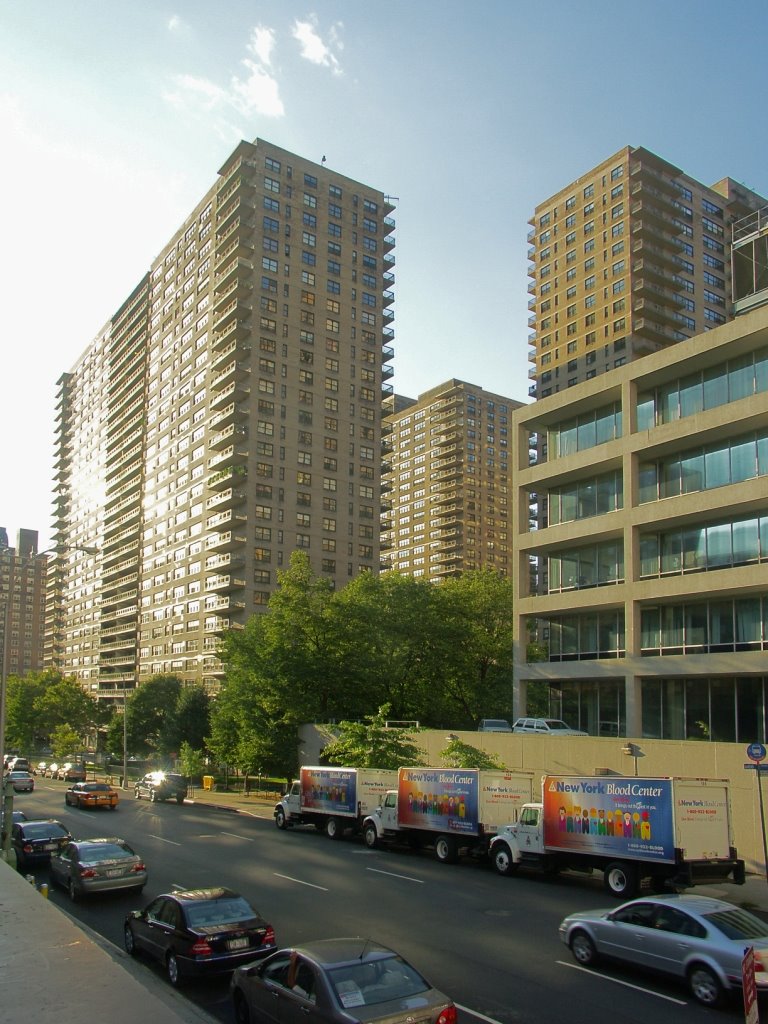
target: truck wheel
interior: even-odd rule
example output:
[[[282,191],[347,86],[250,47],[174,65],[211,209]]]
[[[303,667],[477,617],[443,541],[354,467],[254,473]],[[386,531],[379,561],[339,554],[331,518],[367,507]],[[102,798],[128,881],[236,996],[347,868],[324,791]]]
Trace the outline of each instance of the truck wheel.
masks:
[[[604,869],[604,888],[615,897],[628,899],[636,894],[637,886],[637,875],[633,866],[620,862],[612,862]]]
[[[287,828],[287,822],[285,812],[282,807],[278,807],[275,812],[275,823],[277,828],[283,830]]]
[[[492,850],[492,858],[494,866],[497,872],[504,876],[508,876],[514,873],[517,869],[518,865],[513,859],[511,851],[509,847],[506,843],[497,843]]]
[[[444,863],[455,863],[458,857],[458,849],[455,837],[444,835],[439,835],[435,843],[435,852],[438,860]]]
[[[340,840],[343,836],[344,829],[342,824],[337,817],[329,817],[326,822],[325,827],[326,835],[333,840]]]
[[[365,845],[370,849],[376,848],[378,844],[378,837],[375,825],[370,824],[365,827],[363,834]]]

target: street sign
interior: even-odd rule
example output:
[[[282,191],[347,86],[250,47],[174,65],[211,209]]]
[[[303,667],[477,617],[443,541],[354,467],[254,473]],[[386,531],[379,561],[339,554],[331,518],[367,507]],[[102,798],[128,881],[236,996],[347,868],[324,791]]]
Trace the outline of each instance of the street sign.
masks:
[[[768,763],[764,764],[754,763],[744,763],[742,767],[746,770],[754,770],[761,774],[768,774]]]
[[[766,748],[762,743],[755,742],[747,746],[747,757],[751,760],[757,762],[763,761],[766,757]]]
[[[759,1024],[759,1011],[757,999],[757,992],[755,978],[754,950],[751,946],[746,949],[742,962],[742,978],[745,1019],[746,1024]]]

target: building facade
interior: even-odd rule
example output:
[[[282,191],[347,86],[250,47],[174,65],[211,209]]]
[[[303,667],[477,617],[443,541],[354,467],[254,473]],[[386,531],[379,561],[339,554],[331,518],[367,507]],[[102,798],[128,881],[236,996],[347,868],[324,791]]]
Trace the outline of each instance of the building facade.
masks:
[[[529,234],[530,397],[544,397],[720,325],[732,318],[731,299],[730,224],[767,204],[767,200],[728,177],[708,187],[646,149],[625,147],[536,207]]]
[[[382,520],[382,567],[437,580],[474,569],[493,568],[507,576],[511,566],[509,523],[512,460],[510,454],[511,414],[521,403],[454,378],[422,394],[417,400],[396,396],[395,411],[386,419],[391,431],[386,441],[388,452],[383,469],[384,487],[387,492]]]
[[[38,553],[38,531],[26,529],[18,530],[16,547],[9,546],[6,528],[0,528],[0,649],[1,653],[0,670],[4,679],[11,675],[22,677],[31,672],[37,672],[43,669],[46,583],[46,556]]]
[[[71,371],[59,381],[55,499],[56,557],[51,575],[47,657],[100,697],[117,698],[152,674],[170,672],[214,690],[223,672],[217,653],[221,636],[264,608],[294,550],[306,550],[314,569],[339,587],[362,570],[378,570],[381,485],[382,398],[392,393],[394,206],[384,193],[260,140],[239,145],[221,167],[218,178]]]
[[[515,500],[513,510],[515,602],[514,715],[525,713],[528,688],[537,683],[548,691],[551,712],[594,735],[739,742],[766,741],[768,713],[768,305],[751,303],[751,310],[725,324],[532,404],[515,414]],[[527,663],[526,640],[533,635],[544,643],[548,660]],[[548,511],[540,522],[529,511],[537,503]],[[529,466],[531,451],[547,455]]]

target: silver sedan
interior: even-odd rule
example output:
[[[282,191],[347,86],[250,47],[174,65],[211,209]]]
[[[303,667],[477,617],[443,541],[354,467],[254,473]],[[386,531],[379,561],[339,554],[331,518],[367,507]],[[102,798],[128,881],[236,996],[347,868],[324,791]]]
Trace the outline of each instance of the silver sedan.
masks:
[[[617,909],[580,912],[566,917],[559,926],[560,937],[580,964],[591,967],[602,956],[685,979],[695,1000],[707,1006],[718,1006],[728,991],[741,989],[742,961],[746,947],[754,948],[755,980],[758,991],[768,991],[768,923],[749,912],[722,900],[691,894],[676,895],[670,894],[637,899],[624,904]]]
[[[141,858],[124,840],[117,838],[98,838],[85,840],[75,840],[69,843],[57,854],[51,857],[50,869],[52,882],[66,889],[74,902],[85,894],[127,889],[139,892],[144,888],[148,875],[146,866]]]

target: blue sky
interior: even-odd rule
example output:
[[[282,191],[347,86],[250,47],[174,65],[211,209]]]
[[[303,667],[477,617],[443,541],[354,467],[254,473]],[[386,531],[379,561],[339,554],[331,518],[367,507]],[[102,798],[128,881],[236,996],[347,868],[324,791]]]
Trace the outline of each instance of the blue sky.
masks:
[[[0,5],[0,184],[4,198],[0,255],[0,436],[4,450],[0,518],[13,540],[19,526],[40,530],[41,548],[49,543],[56,381],[76,360],[216,176],[216,170],[241,138],[269,140],[397,196],[395,389],[413,396],[453,376],[519,399],[528,398],[527,221],[538,203],[626,144],[648,147],[708,184],[727,174],[768,195],[768,139],[766,132],[768,7],[763,0],[726,5],[709,0],[553,0],[545,4],[506,0],[389,0],[385,3],[199,0],[100,0],[4,0]]]

